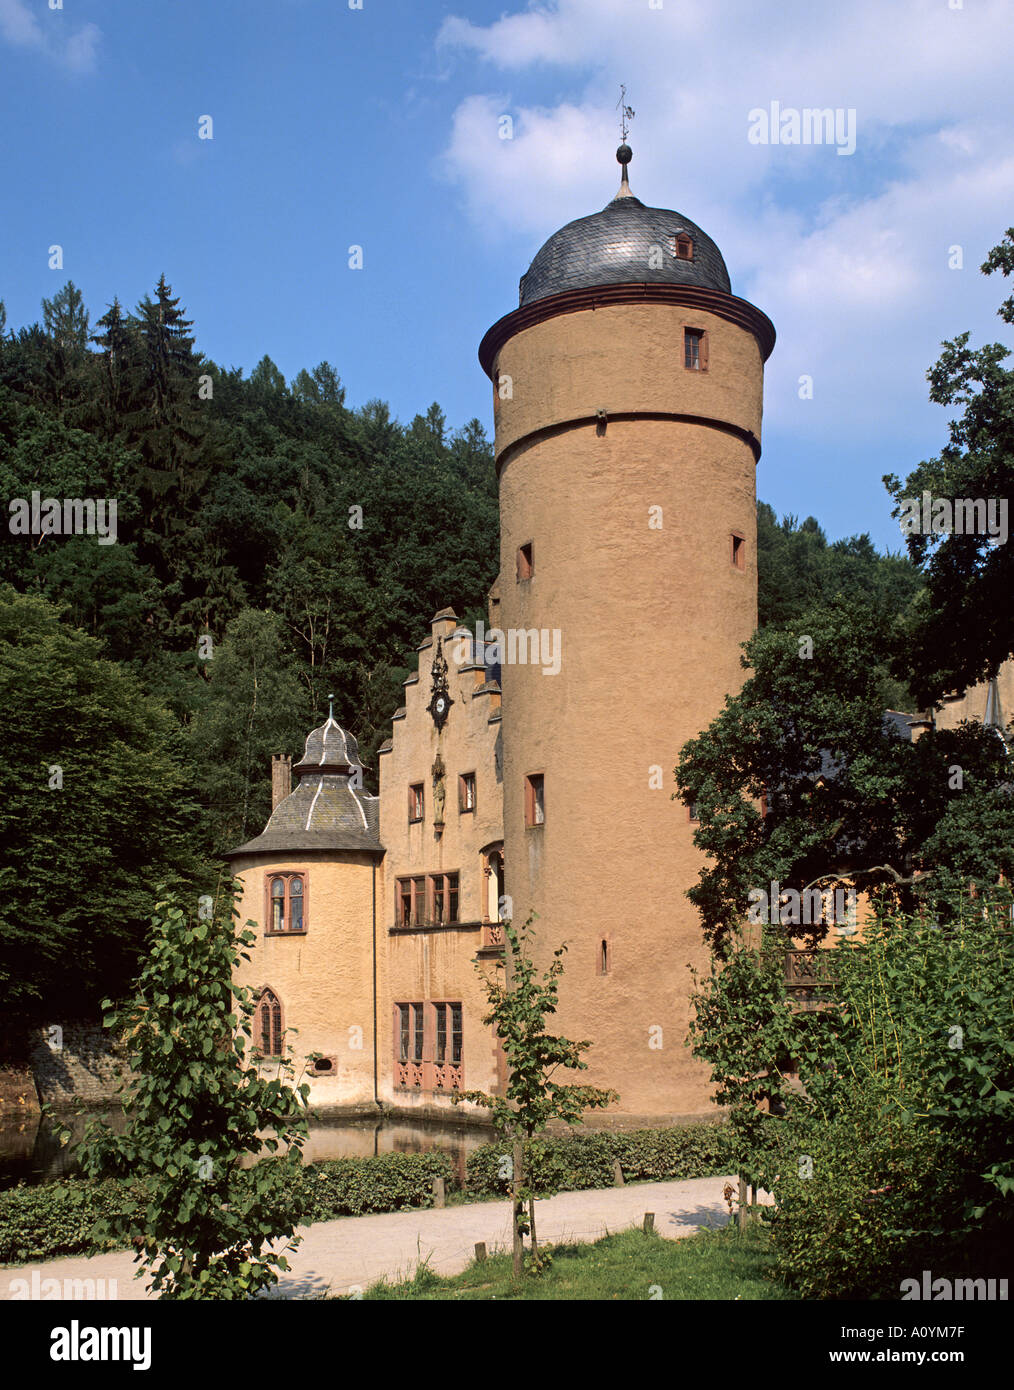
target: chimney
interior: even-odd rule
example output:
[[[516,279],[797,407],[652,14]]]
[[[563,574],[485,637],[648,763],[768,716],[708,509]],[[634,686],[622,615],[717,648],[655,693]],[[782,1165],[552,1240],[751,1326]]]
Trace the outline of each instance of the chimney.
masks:
[[[272,812],[291,792],[291,755],[279,754],[272,756]]]

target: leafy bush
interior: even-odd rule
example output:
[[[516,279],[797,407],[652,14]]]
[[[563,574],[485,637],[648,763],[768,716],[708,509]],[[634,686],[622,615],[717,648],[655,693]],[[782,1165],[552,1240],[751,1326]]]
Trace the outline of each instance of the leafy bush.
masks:
[[[98,1221],[112,1222],[123,1217],[130,1202],[144,1202],[148,1195],[143,1184],[110,1179],[100,1181],[74,1178],[57,1185],[32,1186],[20,1185],[0,1193],[0,1263],[20,1263],[76,1254],[89,1254],[122,1246],[114,1237],[101,1238],[93,1229]],[[434,1152],[419,1154],[389,1154],[359,1159],[328,1160],[299,1168],[290,1192],[299,1220],[306,1224],[345,1216],[429,1206],[432,1202],[432,1178],[443,1177],[450,1187],[453,1167],[447,1153]]]
[[[614,1179],[614,1162],[618,1159],[625,1181],[679,1180],[737,1170],[731,1131],[724,1124],[700,1124],[666,1129],[606,1132],[543,1137],[525,1144],[526,1172],[536,1193],[543,1195],[562,1190],[581,1190],[612,1186]],[[470,1192],[508,1195],[511,1189],[509,1165],[502,1160],[509,1155],[509,1145],[493,1142],[474,1150],[467,1159],[467,1179]]]
[[[116,1240],[96,1241],[91,1233],[96,1222],[109,1219],[121,1211],[127,1190],[126,1185],[116,1180],[94,1181],[83,1179],[66,1179],[60,1185],[28,1186],[21,1184],[0,1193],[0,1263],[16,1263],[116,1248]]]
[[[309,1223],[345,1216],[429,1206],[432,1202],[432,1183],[434,1178],[443,1177],[450,1188],[452,1177],[452,1165],[449,1155],[440,1151],[417,1154],[388,1154],[360,1159],[335,1159],[309,1165],[301,1170],[296,1186],[296,1198],[302,1221]]]
[[[773,1234],[780,1276],[809,1298],[899,1297],[901,1281],[928,1268],[942,1275],[1007,1273],[999,1264],[1014,1230],[1014,953],[1004,913],[984,916],[980,905],[962,920],[939,925],[916,918],[888,917],[869,926],[864,941],[838,947],[837,1010],[829,1011],[821,1065],[800,1068],[807,1094],[782,1127]]]

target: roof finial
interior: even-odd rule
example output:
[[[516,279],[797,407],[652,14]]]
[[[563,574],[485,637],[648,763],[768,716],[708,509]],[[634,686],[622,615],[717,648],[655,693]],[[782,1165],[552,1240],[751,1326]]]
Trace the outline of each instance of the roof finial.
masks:
[[[329,693],[327,697],[329,701],[329,722],[333,722],[333,707],[334,693]]]
[[[629,130],[629,122],[635,117],[635,111],[625,102],[626,88],[621,83],[620,96],[617,106],[621,111],[621,143],[616,153],[616,157],[622,168],[621,186],[615,198],[632,197],[628,181],[627,167],[632,157],[632,152],[627,142],[627,137]]]

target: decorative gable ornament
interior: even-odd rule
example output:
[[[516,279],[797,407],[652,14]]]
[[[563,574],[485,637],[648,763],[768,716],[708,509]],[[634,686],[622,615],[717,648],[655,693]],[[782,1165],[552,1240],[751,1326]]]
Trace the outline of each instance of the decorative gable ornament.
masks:
[[[454,702],[450,696],[447,677],[448,671],[448,664],[442,652],[442,637],[437,642],[437,649],[431,670],[432,680],[432,691],[428,709],[438,731],[441,731],[447,719],[450,707]]]

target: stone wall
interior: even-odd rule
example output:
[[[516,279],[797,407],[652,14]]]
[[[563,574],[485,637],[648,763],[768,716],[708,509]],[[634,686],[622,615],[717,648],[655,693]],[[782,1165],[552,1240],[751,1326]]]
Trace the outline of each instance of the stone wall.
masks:
[[[82,1100],[95,1103],[116,1099],[116,1089],[125,1073],[122,1049],[111,1040],[107,1032],[96,1024],[70,1023],[38,1030],[29,1056],[38,1092],[43,1102],[57,1105]]]
[[[22,1067],[4,1066],[0,1068],[0,1123],[16,1117],[40,1113],[40,1107],[34,1079],[31,1071]]]

